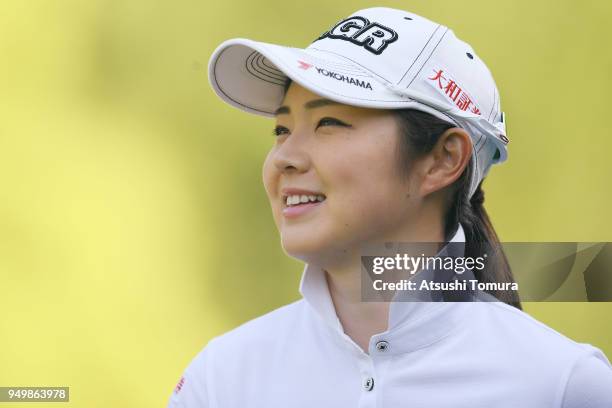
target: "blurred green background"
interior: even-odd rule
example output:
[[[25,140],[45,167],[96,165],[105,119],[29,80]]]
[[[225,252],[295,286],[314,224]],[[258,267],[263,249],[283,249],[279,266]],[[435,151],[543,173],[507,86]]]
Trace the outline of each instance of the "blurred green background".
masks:
[[[71,407],[162,407],[184,368],[209,339],[245,321],[299,298],[298,287],[302,264],[283,255],[261,182],[261,164],[273,141],[271,120],[238,112],[215,97],[207,82],[206,66],[213,49],[226,38],[242,37],[303,47],[341,18],[360,8],[382,5],[410,10],[452,27],[458,36],[471,44],[489,65],[500,88],[511,141],[508,162],[492,169],[485,185],[487,208],[502,241],[612,241],[611,136],[606,120],[612,85],[612,51],[607,42],[612,3],[605,1],[398,1],[276,2],[272,1],[4,0],[0,3],[0,272],[0,386],[71,386]],[[612,359],[611,303],[525,304],[526,311],[572,339],[600,346]]]

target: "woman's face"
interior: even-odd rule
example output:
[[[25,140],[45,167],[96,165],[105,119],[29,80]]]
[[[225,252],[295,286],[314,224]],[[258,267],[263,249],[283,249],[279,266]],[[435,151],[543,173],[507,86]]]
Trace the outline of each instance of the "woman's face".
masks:
[[[401,180],[396,150],[399,137],[399,129],[395,118],[389,111],[363,108],[339,104],[326,100],[293,82],[276,114],[275,143],[268,154],[263,167],[263,180],[284,250],[290,255],[309,263],[315,262],[324,263],[356,251],[363,243],[401,240],[402,231],[409,228],[415,217],[411,180]],[[308,203],[295,205],[293,197],[308,199]]]

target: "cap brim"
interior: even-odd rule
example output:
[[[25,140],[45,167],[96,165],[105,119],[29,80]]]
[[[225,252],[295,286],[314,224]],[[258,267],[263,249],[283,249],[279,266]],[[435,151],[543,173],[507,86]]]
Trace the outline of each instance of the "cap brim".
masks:
[[[287,77],[314,93],[323,97],[340,103],[363,107],[384,109],[415,108],[425,111],[452,123],[456,122],[447,115],[406,96],[395,93],[387,87],[383,80],[378,78],[358,65],[345,58],[329,52],[312,48],[300,49],[253,41],[246,39],[233,39],[224,42],[214,51],[209,64],[209,80],[215,92],[226,102],[238,108],[251,113],[272,117],[280,106],[284,97],[285,87]]]

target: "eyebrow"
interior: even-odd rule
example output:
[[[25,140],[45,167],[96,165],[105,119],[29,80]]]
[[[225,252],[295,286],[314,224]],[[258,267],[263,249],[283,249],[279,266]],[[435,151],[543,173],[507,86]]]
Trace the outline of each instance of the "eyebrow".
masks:
[[[308,102],[303,105],[307,109],[312,109],[325,106],[332,105],[339,105],[339,103],[328,99],[316,99]],[[282,114],[290,114],[290,108],[284,105],[280,107],[275,111],[275,116]]]

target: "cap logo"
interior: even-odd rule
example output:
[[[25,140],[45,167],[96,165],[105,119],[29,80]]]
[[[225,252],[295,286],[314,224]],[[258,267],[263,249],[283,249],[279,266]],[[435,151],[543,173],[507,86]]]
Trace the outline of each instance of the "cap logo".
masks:
[[[331,71],[321,68],[315,67],[318,74],[335,79],[335,80],[340,81],[362,88],[366,89],[373,90],[372,86],[371,86],[370,82],[364,80],[360,80],[356,78]]]
[[[299,65],[299,69],[300,68],[304,70],[307,70],[312,67],[312,64],[310,64],[300,60],[298,60]]]
[[[358,16],[354,16],[339,22],[330,30],[322,34],[316,41],[326,38],[344,40],[363,47],[368,51],[376,55],[380,55],[386,48],[391,43],[398,39],[398,34],[392,29],[375,22],[371,23],[368,19]]]
[[[328,70],[317,66],[312,64],[307,63],[301,60],[297,60],[298,66],[299,69],[307,70],[314,66],[315,70],[309,72],[315,72],[320,75],[330,78],[352,85],[362,88],[366,89],[373,90],[371,83],[365,80],[361,80],[352,76],[347,75]]]
[[[481,112],[473,100],[464,89],[463,90],[455,80],[451,79],[448,73],[445,74],[444,70],[440,69],[434,71],[433,76],[427,79],[434,83],[432,85],[442,93],[462,111],[469,111],[480,116]]]

